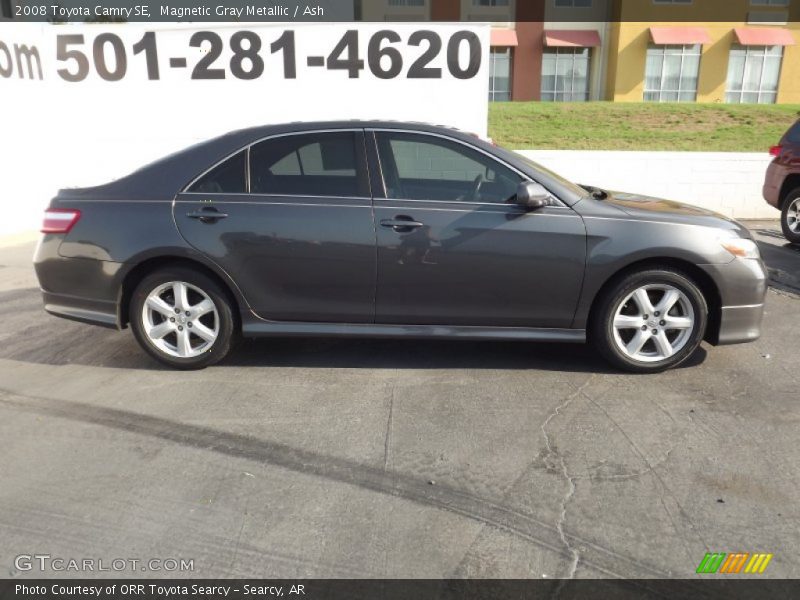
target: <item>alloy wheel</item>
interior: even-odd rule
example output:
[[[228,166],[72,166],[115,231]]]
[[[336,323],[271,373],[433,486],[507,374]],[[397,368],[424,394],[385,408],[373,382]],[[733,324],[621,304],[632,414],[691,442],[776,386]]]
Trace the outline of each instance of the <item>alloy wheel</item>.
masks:
[[[195,357],[207,351],[214,343],[219,335],[220,321],[216,306],[209,296],[200,288],[182,281],[171,281],[160,285],[149,293],[144,303],[141,316],[145,335],[156,348],[172,357],[183,358]]]
[[[792,233],[800,234],[800,196],[792,201],[788,208],[786,215],[786,225]]]
[[[666,284],[652,284],[639,287],[627,296],[615,309],[613,322],[614,340],[619,350],[629,358],[642,362],[658,362],[669,358],[679,352],[691,338],[695,323],[694,309],[687,295],[676,287]]]

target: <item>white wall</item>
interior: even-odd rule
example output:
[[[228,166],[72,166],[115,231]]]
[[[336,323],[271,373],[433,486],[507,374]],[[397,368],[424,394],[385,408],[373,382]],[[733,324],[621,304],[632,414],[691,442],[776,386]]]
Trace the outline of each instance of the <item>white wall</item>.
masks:
[[[767,204],[761,195],[766,169],[772,157],[764,153],[643,152],[633,151],[576,151],[522,150],[520,153],[571,180],[607,189],[637,193],[684,202],[712,210],[737,219],[779,218],[779,212]]]
[[[465,23],[396,23],[333,23],[315,24],[214,23],[192,24],[158,23],[113,25],[81,24],[56,25],[11,23],[0,28],[0,64],[5,72],[12,64],[12,74],[0,77],[0,105],[4,109],[0,130],[0,171],[3,177],[3,197],[0,203],[10,217],[0,220],[0,235],[39,228],[43,210],[59,188],[100,184],[119,177],[144,164],[186,146],[235,129],[271,123],[349,119],[384,119],[440,123],[485,135],[487,131],[489,24]],[[387,28],[396,31],[402,41],[391,44],[402,54],[403,70],[393,79],[378,78],[368,66],[367,51],[372,35]],[[256,32],[262,41],[263,72],[255,79],[235,78],[232,73],[231,36],[240,31]],[[448,67],[447,47],[455,32],[474,31],[481,43],[481,67],[469,78],[457,78]],[[92,59],[95,38],[108,32],[120,37],[128,64],[120,81],[102,80]],[[350,28],[358,30],[359,56],[366,64],[355,78],[342,70],[307,65],[307,57],[327,57]],[[442,38],[442,49],[428,66],[441,69],[441,78],[407,78],[408,69],[427,48],[408,44],[411,33],[421,29],[435,30]],[[208,41],[200,47],[189,44],[196,30],[212,30],[222,38],[224,49],[212,68],[225,68],[225,79],[192,79],[195,65],[208,54]],[[83,35],[85,42],[68,47],[89,57],[88,77],[75,83],[64,80],[63,73],[78,73],[76,60],[58,60],[57,39],[66,35]],[[270,52],[270,45],[289,28],[296,33],[296,78],[284,76],[283,54]],[[133,54],[133,45],[149,31],[156,31],[159,76],[149,80],[144,54]],[[10,57],[19,45],[37,49],[42,71],[21,77]],[[104,44],[108,70],[118,68],[112,46]],[[463,67],[469,59],[466,43],[459,46],[459,64]],[[172,58],[186,58],[186,67],[172,66]],[[247,59],[243,68],[249,70],[252,64]]]

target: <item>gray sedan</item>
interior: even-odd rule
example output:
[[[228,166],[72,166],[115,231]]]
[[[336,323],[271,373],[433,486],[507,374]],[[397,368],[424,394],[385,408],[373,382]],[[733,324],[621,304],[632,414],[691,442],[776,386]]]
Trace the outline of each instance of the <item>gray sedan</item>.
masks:
[[[169,156],[111,183],[90,188],[60,190],[47,211],[34,263],[49,314],[120,329],[129,325],[144,350],[163,363],[179,369],[201,368],[221,360],[240,336],[358,336],[590,342],[617,367],[636,372],[654,372],[673,367],[689,358],[704,339],[714,345],[752,341],[759,337],[767,275],[750,233],[737,222],[704,210],[674,202],[579,186],[520,156],[464,133],[430,125],[349,121],[266,126],[233,132]]]

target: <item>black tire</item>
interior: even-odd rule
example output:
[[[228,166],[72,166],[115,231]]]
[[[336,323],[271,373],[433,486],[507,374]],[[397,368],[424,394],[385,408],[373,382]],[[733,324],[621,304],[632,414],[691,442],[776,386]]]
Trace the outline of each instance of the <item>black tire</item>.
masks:
[[[203,273],[188,267],[175,266],[160,269],[146,276],[136,287],[131,297],[129,319],[133,333],[138,343],[147,353],[160,362],[173,368],[184,370],[201,369],[216,363],[224,358],[233,346],[238,336],[238,332],[231,302],[219,284]],[[216,313],[203,316],[204,323],[217,330],[216,338],[206,348],[202,348],[203,339],[193,335],[191,345],[200,353],[195,356],[182,357],[173,355],[156,345],[147,334],[145,330],[151,323],[146,324],[143,312],[146,300],[151,293],[168,282],[183,282],[197,289],[190,289],[190,300],[200,298],[197,294],[198,290],[204,294],[213,302]],[[169,343],[171,335],[177,335],[177,331],[162,338]],[[188,321],[182,328],[186,328],[187,333],[191,331]],[[164,292],[169,299],[170,287]],[[168,320],[158,313],[159,320]],[[177,336],[173,345],[177,349]]]
[[[676,367],[688,359],[696,351],[703,339],[708,319],[708,306],[703,294],[691,278],[685,274],[669,267],[659,267],[629,273],[615,281],[604,291],[597,301],[589,328],[589,339],[608,362],[623,370],[636,373],[653,373],[660,372]],[[694,322],[691,328],[686,327],[685,341],[679,350],[667,358],[650,362],[635,359],[624,352],[618,345],[615,335],[614,321],[617,310],[628,297],[639,288],[648,285],[668,285],[683,293],[693,312]],[[643,351],[647,348],[647,344],[655,344],[655,339],[642,346]],[[677,339],[675,330],[665,334],[676,336],[672,342]],[[631,329],[631,337],[639,331]],[[684,335],[678,331],[677,335]]]
[[[788,222],[790,209],[796,202],[800,201],[800,187],[799,187],[789,192],[783,202],[781,214],[781,225],[783,233],[787,240],[794,244],[800,244],[800,226],[798,226],[796,233],[792,231]],[[795,212],[793,208],[792,210],[793,214]]]

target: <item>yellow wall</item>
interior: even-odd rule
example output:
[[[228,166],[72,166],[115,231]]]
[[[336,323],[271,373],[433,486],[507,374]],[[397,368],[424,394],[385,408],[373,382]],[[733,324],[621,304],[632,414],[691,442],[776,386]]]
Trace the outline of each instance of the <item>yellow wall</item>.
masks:
[[[800,103],[800,22],[794,21],[787,26],[792,32],[794,38],[798,45],[784,48],[784,57],[782,65],[777,102],[780,103]]]
[[[642,102],[647,48],[650,41],[649,27],[701,27],[707,31],[711,42],[702,46],[702,52],[698,85],[698,102],[724,102],[730,48],[735,42],[734,28],[750,26],[746,22],[748,12],[764,8],[751,6],[750,0],[724,0],[725,9],[719,0],[707,0],[701,4],[696,2],[689,6],[669,6],[623,0],[618,8],[619,20],[612,25],[607,75],[606,100]],[[781,103],[800,103],[800,45],[785,47],[777,101]],[[703,22],[657,21],[653,17],[678,19],[690,15],[699,17],[717,14],[724,10],[726,14],[737,14],[734,5],[739,5],[743,20],[736,22]],[[800,24],[795,13],[797,6],[793,6],[789,23],[784,26],[758,26],[763,27],[783,27],[791,30],[796,41],[800,44]]]

